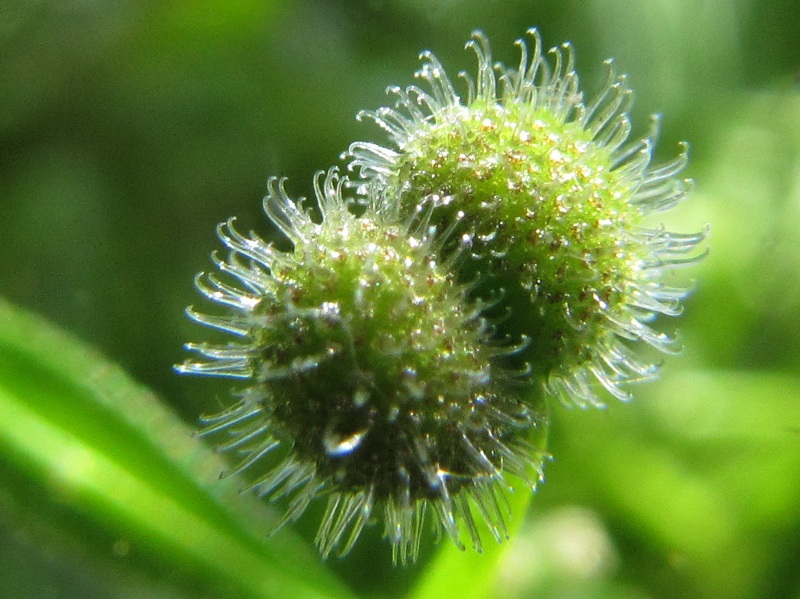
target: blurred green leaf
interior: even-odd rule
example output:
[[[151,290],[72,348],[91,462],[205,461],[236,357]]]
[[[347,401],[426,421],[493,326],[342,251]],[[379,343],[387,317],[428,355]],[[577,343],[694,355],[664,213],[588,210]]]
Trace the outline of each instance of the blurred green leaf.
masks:
[[[557,458],[545,489],[549,500],[563,506],[566,497],[595,509],[615,532],[621,552],[638,555],[638,566],[633,576],[654,581],[653,569],[661,569],[662,578],[670,581],[663,597],[711,597],[742,598],[776,596],[759,589],[764,582],[773,579],[784,565],[776,556],[776,548],[789,540],[800,506],[800,378],[787,374],[691,371],[670,376],[644,389],[633,406],[612,405],[605,411],[556,413],[552,449]],[[795,559],[791,550],[784,559]]]
[[[315,551],[286,530],[264,542],[274,516],[258,502],[238,495],[235,481],[216,481],[224,465],[155,396],[129,379],[119,368],[49,324],[0,301],[0,454],[0,470],[11,484],[3,485],[3,502],[53,522],[36,521],[36,527],[60,531],[71,522],[72,535],[102,554],[122,547],[135,554],[144,568],[156,573],[178,569],[180,587],[202,590],[204,596],[247,597],[348,597],[348,593],[321,564]],[[10,522],[12,528],[25,522]]]
[[[689,334],[685,346],[714,366],[737,364],[748,368],[761,367],[794,369],[799,364],[800,330],[793,324],[800,320],[800,238],[796,233],[800,216],[800,93],[795,89],[787,88],[728,97],[720,110],[719,127],[712,139],[713,154],[706,155],[697,175],[698,189],[678,217],[685,221],[669,223],[686,228],[687,223],[711,223],[710,254],[694,273],[698,281],[696,292],[687,311]]]

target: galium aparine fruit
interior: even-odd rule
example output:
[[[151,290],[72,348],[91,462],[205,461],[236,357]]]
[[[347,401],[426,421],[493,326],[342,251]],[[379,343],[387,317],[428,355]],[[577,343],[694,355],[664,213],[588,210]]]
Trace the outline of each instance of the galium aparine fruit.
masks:
[[[231,335],[230,342],[188,344],[201,357],[177,367],[181,372],[241,379],[237,404],[205,421],[204,434],[224,437],[219,447],[240,456],[231,473],[259,470],[250,486],[256,493],[289,505],[281,524],[298,518],[316,497],[328,498],[316,541],[323,555],[347,553],[369,521],[381,517],[397,563],[416,560],[426,517],[462,548],[464,537],[480,550],[482,526],[499,541],[507,535],[506,494],[515,478],[533,487],[541,478],[541,440],[548,396],[579,405],[603,405],[603,392],[628,399],[627,384],[652,377],[657,369],[636,346],[672,351],[673,339],[650,326],[657,315],[679,315],[686,290],[669,282],[673,270],[700,258],[696,250],[706,234],[673,232],[647,224],[650,214],[669,209],[684,199],[690,184],[680,176],[687,162],[686,149],[666,164],[653,163],[657,122],[648,136],[631,141],[630,89],[609,61],[607,81],[600,93],[587,101],[581,92],[569,44],[544,53],[537,31],[530,30],[531,44],[519,40],[520,60],[514,68],[493,63],[488,43],[480,31],[467,44],[477,55],[477,75],[464,75],[462,95],[433,54],[422,53],[421,85],[390,89],[396,104],[361,114],[388,132],[389,143],[354,142],[346,155],[358,179],[350,184],[333,169],[314,181],[321,221],[287,196],[282,181],[271,178],[263,208],[293,247],[282,252],[253,233],[243,236],[229,219],[217,231],[229,255],[214,259],[218,272],[197,276],[197,288],[220,309],[210,314],[189,309],[192,319]],[[345,196],[354,186],[358,201]]]
[[[471,297],[501,298],[491,316],[501,319],[496,335],[527,346],[510,359],[517,368],[525,368],[544,389],[570,403],[602,405],[598,385],[622,400],[630,396],[624,384],[653,377],[658,366],[638,357],[634,346],[639,342],[665,352],[673,350],[673,339],[649,326],[656,315],[679,315],[686,290],[668,283],[669,271],[698,259],[695,250],[705,233],[682,234],[644,225],[645,216],[671,208],[684,199],[690,184],[679,175],[687,163],[686,149],[668,163],[652,164],[657,132],[630,141],[631,125],[628,113],[632,98],[625,76],[617,74],[612,62],[607,60],[608,79],[599,94],[587,101],[581,91],[570,44],[544,52],[537,30],[529,30],[532,45],[518,40],[521,57],[515,68],[493,63],[487,38],[477,31],[467,45],[477,53],[477,75],[460,74],[465,81],[463,98],[436,57],[425,51],[417,76],[423,84],[387,90],[396,98],[395,105],[361,113],[388,133],[389,143],[356,142],[349,149],[350,168],[360,174],[363,184],[380,188],[385,203],[404,214],[431,210],[433,223],[457,224],[452,240],[471,239],[471,259],[459,262],[457,276],[460,281],[477,281]],[[453,243],[442,245],[444,254],[452,250]]]
[[[273,468],[250,485],[258,495],[289,500],[284,522],[298,518],[314,498],[326,495],[328,503],[316,540],[323,554],[348,552],[375,511],[382,514],[386,535],[392,544],[394,560],[403,563],[416,558],[426,515],[460,547],[462,530],[477,549],[482,545],[476,519],[482,519],[498,541],[506,536],[506,476],[511,474],[533,487],[540,478],[542,453],[530,444],[530,431],[544,421],[512,391],[514,377],[493,365],[499,356],[516,350],[491,343],[480,302],[470,303],[452,271],[459,251],[440,262],[438,247],[450,237],[425,219],[395,220],[372,204],[357,218],[342,195],[342,181],[334,170],[316,180],[316,198],[323,218],[319,223],[284,193],[283,181],[271,180],[264,207],[271,220],[293,244],[293,251],[281,252],[254,234],[244,235],[235,230],[233,219],[219,226],[218,234],[230,255],[215,259],[218,272],[198,276],[196,285],[204,296],[225,309],[215,316],[190,309],[192,319],[230,334],[236,339],[226,344],[188,344],[203,359],[178,366],[181,372],[246,379],[236,406],[207,419],[203,434],[226,433],[230,438],[219,447],[241,454],[236,473],[266,460],[269,454],[280,456]]]

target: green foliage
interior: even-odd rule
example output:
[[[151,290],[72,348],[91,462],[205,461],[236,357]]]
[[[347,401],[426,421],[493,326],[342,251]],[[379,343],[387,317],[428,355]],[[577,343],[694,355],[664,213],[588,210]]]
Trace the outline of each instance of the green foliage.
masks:
[[[800,250],[796,228],[800,201],[800,99],[795,80],[800,53],[798,4],[792,0],[689,2],[572,1],[488,2],[244,2],[187,6],[166,2],[56,3],[2,1],[0,8],[0,216],[2,220],[0,293],[69,330],[71,335],[5,302],[0,307],[0,597],[411,597],[676,598],[774,599],[800,596],[797,556],[800,545],[800,326]],[[611,55],[636,91],[634,122],[645,123],[649,112],[663,112],[665,159],[680,140],[689,140],[695,190],[666,227],[690,232],[712,222],[711,255],[691,274],[699,280],[680,327],[684,354],[666,362],[663,380],[637,390],[635,402],[591,413],[555,408],[549,449],[555,457],[525,519],[529,493],[515,492],[512,540],[477,553],[425,542],[418,566],[391,569],[391,553],[374,530],[349,557],[322,562],[313,546],[314,521],[265,535],[282,512],[239,492],[240,481],[217,477],[228,465],[192,434],[197,414],[217,412],[228,390],[176,377],[169,366],[182,360],[181,343],[194,335],[180,311],[195,299],[190,274],[206,267],[214,225],[233,213],[271,239],[258,206],[268,174],[287,174],[296,190],[319,168],[333,163],[353,138],[368,136],[351,118],[358,109],[382,104],[384,85],[407,81],[420,48],[432,49],[453,72],[472,65],[459,49],[473,28],[484,27],[500,60],[513,65],[511,42],[532,24],[540,28],[547,46],[571,39],[586,88],[599,90],[604,74],[593,69]],[[76,341],[72,334],[99,347],[108,359]]]
[[[53,327],[3,302],[0,306],[0,367],[2,419],[0,426],[1,468],[15,484],[4,485],[3,512],[14,532],[21,535],[32,529],[43,543],[56,543],[55,553],[76,568],[90,568],[90,557],[133,562],[152,576],[175,569],[182,573],[175,584],[180,588],[246,597],[349,597],[303,543],[288,532],[266,542],[262,534],[276,517],[255,501],[246,501],[229,482],[215,480],[222,464],[153,394],[130,380],[117,366]],[[81,549],[77,557],[65,551],[64,538]]]

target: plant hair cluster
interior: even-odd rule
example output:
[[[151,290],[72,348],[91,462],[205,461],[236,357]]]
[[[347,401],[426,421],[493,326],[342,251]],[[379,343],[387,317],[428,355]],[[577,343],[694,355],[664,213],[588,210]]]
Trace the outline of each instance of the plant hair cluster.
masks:
[[[672,161],[653,163],[658,122],[644,138],[631,140],[631,89],[609,60],[604,88],[589,101],[583,97],[569,44],[544,52],[537,30],[529,30],[530,41],[519,40],[520,60],[512,68],[493,61],[487,38],[477,31],[467,44],[477,58],[476,75],[461,74],[463,94],[433,53],[422,53],[417,85],[389,88],[394,104],[358,115],[375,123],[387,136],[386,143],[354,142],[344,156],[352,181],[334,168],[318,173],[313,183],[316,210],[288,196],[283,179],[270,178],[263,211],[292,247],[284,252],[254,233],[241,234],[232,218],[217,227],[226,256],[213,255],[216,272],[197,275],[196,286],[216,311],[187,310],[191,319],[227,334],[228,342],[186,344],[195,357],[176,367],[179,372],[240,379],[231,407],[204,420],[201,434],[216,438],[219,448],[238,457],[228,474],[252,473],[247,489],[287,506],[278,527],[298,519],[317,497],[328,501],[315,539],[323,556],[347,554],[366,526],[379,516],[396,564],[416,561],[428,521],[460,547],[482,548],[486,534],[500,542],[509,535],[507,496],[516,480],[533,489],[541,479],[549,400],[582,406],[602,406],[606,396],[629,399],[631,383],[654,378],[659,366],[642,357],[638,346],[674,353],[674,340],[651,325],[658,316],[679,316],[687,290],[670,282],[673,270],[697,261],[706,232],[680,233],[645,224],[649,215],[673,208],[684,199],[692,185],[680,176],[688,160],[685,146]]]

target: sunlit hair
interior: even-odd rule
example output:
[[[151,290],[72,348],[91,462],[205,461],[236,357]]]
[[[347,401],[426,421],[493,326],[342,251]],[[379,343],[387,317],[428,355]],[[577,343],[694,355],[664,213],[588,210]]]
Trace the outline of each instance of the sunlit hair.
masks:
[[[491,342],[489,327],[482,317],[483,301],[466,302],[466,289],[449,274],[460,252],[451,252],[444,264],[438,260],[439,246],[451,237],[419,214],[401,221],[370,200],[362,216],[354,216],[342,194],[342,181],[334,170],[317,177],[315,190],[322,221],[314,222],[310,211],[288,198],[282,181],[270,180],[264,206],[268,217],[293,244],[293,251],[282,252],[253,233],[244,236],[235,229],[233,218],[219,226],[218,235],[229,251],[227,258],[213,257],[218,273],[198,275],[197,287],[205,297],[223,308],[220,315],[188,310],[193,320],[234,336],[227,344],[195,343],[186,346],[202,358],[177,367],[180,372],[236,378],[245,381],[234,406],[205,420],[204,435],[228,435],[218,447],[241,457],[229,474],[256,471],[250,487],[257,495],[289,502],[281,524],[297,519],[316,496],[329,498],[316,540],[323,554],[348,552],[376,511],[381,513],[395,562],[405,563],[417,557],[426,515],[460,547],[462,532],[478,550],[482,541],[476,522],[482,519],[498,541],[506,536],[508,474],[533,487],[540,479],[542,454],[530,444],[531,430],[544,424],[540,414],[516,399],[514,375],[492,365],[501,356],[518,350]]]
[[[463,98],[437,58],[429,52],[421,54],[422,66],[416,74],[423,84],[387,89],[396,98],[394,106],[360,113],[388,133],[389,145],[358,141],[349,148],[350,169],[359,173],[362,193],[369,187],[381,189],[385,205],[402,214],[432,209],[432,222],[456,223],[454,239],[471,238],[470,259],[459,262],[458,280],[477,281],[470,298],[504,297],[489,315],[506,318],[497,328],[497,337],[528,344],[510,362],[527,369],[546,390],[570,404],[601,405],[600,387],[621,400],[630,398],[626,383],[652,378],[659,368],[632,348],[637,341],[663,352],[674,351],[674,339],[649,325],[658,314],[678,316],[686,290],[667,281],[674,268],[697,261],[696,248],[706,233],[682,234],[644,224],[645,216],[671,208],[684,199],[690,186],[680,175],[687,163],[686,147],[671,162],[652,164],[659,122],[654,118],[650,134],[630,142],[631,125],[628,113],[633,97],[625,76],[617,74],[613,62],[606,61],[607,79],[600,93],[587,103],[580,88],[569,43],[544,53],[538,31],[530,29],[531,44],[519,39],[520,59],[516,68],[493,62],[487,38],[478,31],[467,44],[477,55],[477,75],[460,73],[466,91]]]

